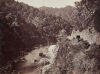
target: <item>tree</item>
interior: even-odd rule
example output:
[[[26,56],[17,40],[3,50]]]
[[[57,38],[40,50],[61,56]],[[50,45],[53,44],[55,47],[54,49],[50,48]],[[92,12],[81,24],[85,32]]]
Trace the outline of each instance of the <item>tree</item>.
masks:
[[[80,25],[83,29],[87,27],[87,28],[92,26],[93,27],[99,32],[97,28],[98,26],[98,28],[100,27],[96,24],[99,24],[99,22],[97,22],[99,18],[100,17],[96,17],[100,15],[100,14],[98,14],[100,11],[99,12],[100,8],[100,1],[98,0],[81,0],[81,2],[76,2],[76,6],[78,10],[79,11],[77,16],[79,17],[77,19],[79,24],[82,24]],[[96,22],[98,23],[95,23]]]

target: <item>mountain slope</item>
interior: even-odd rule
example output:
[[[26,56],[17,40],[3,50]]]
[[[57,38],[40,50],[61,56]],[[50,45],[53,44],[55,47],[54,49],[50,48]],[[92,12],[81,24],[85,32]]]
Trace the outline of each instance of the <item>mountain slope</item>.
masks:
[[[64,20],[60,17],[58,17],[50,15],[45,14],[43,11],[38,10],[38,9],[27,5],[23,3],[16,2],[13,0],[5,0],[0,8],[1,8],[0,11],[0,26],[1,26],[0,28],[3,34],[2,45],[2,52],[4,55],[4,60],[6,63],[5,59],[6,57],[6,60],[11,60],[17,58],[19,56],[25,55],[21,53],[24,51],[28,51],[26,52],[33,50],[35,46],[39,46],[40,44],[42,45],[46,45],[52,43],[56,43],[57,41],[57,36],[62,29],[69,30],[67,33],[68,34],[72,33],[71,32],[72,27],[71,26],[68,22]]]
[[[67,6],[63,8],[56,8],[44,7],[38,8],[41,10],[45,11],[46,14],[57,16],[61,17],[69,22],[71,22],[69,23],[73,26],[76,25],[76,17],[78,13],[77,9],[75,7],[69,6]]]

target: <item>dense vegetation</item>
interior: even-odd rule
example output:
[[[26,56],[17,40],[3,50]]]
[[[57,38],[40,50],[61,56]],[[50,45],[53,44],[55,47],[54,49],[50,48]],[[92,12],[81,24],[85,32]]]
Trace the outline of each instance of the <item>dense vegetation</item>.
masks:
[[[100,44],[98,44],[95,42],[94,41],[91,45],[88,41],[89,40],[84,40],[84,37],[79,37],[79,33],[77,34],[75,38],[71,39],[63,39],[58,43],[60,47],[58,53],[57,58],[56,56],[56,60],[55,62],[52,66],[46,73],[47,74],[52,74],[50,73],[55,74],[100,74],[100,65],[99,61],[100,59],[99,55],[100,49]],[[100,14],[100,1],[98,0],[83,0],[80,2],[76,2],[76,5],[78,12],[76,19],[78,28],[81,32],[82,34],[82,31],[87,29],[89,30],[89,34],[92,34],[94,30],[97,32],[99,35],[100,33],[100,24],[99,20]],[[77,39],[82,38],[79,40]],[[94,29],[93,31],[92,29],[94,28]],[[100,34],[99,36],[100,39]],[[96,39],[98,39],[97,37]]]
[[[16,2],[14,0],[8,1],[10,0],[5,0],[5,2],[4,0],[0,9],[0,28],[3,34],[2,41],[3,42],[2,45],[2,51],[4,55],[4,59],[7,58],[5,59],[10,59],[10,60],[20,55],[22,51],[30,51],[34,49],[34,46],[39,46],[40,44],[42,45],[56,43],[57,41],[57,36],[62,29],[66,30],[68,35],[72,32],[71,31],[72,27],[71,27],[70,23],[60,17],[49,15],[45,14],[45,12],[41,11],[38,9],[27,5],[22,3]]]
[[[2,54],[0,54],[1,55],[3,56],[1,61],[0,62],[0,67],[5,64],[5,65],[9,63],[13,63],[13,60],[22,57],[28,53],[30,51],[34,50],[34,47],[38,47],[41,45],[43,46],[53,44],[60,46],[56,56],[55,61],[52,65],[45,73],[46,74],[100,74],[100,62],[99,64],[100,59],[99,55],[100,49],[100,44],[95,42],[91,43],[83,37],[79,35],[79,33],[74,37],[71,39],[68,38],[68,36],[70,36],[73,30],[79,30],[82,34],[83,32],[83,30],[89,31],[90,36],[95,33],[96,34],[100,37],[100,1],[98,0],[83,0],[80,2],[75,2],[77,8],[72,7],[70,6],[63,8],[57,9],[59,8],[49,8],[43,7],[39,9],[29,6],[23,3],[16,2],[13,0],[7,0],[3,1],[1,0],[2,2],[0,9],[0,47]],[[6,73],[11,74],[12,70],[11,66],[10,69],[10,70]],[[0,73],[3,73],[4,73],[4,70],[1,72],[2,71],[1,69]],[[6,71],[7,71],[9,67],[5,70]]]

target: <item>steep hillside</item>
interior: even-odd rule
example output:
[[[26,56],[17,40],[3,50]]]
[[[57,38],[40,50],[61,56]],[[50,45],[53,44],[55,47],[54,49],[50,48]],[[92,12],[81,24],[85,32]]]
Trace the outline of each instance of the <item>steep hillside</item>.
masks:
[[[4,56],[4,60],[6,63],[5,59],[7,60],[11,60],[17,58],[15,57],[24,55],[24,53],[22,54],[23,51],[27,51],[26,52],[33,50],[35,46],[43,45],[52,44],[57,42],[57,36],[62,29],[65,29],[67,32],[67,34],[70,34],[72,30],[71,30],[72,28],[70,24],[71,23],[69,23],[61,18],[62,17],[58,17],[50,15],[45,14],[43,11],[38,10],[38,9],[27,5],[23,3],[16,2],[13,0],[4,0],[6,1],[2,1],[2,6],[0,8],[0,28],[2,32],[3,36],[2,38],[3,38],[1,43],[2,45],[2,53],[4,54],[3,58]],[[68,30],[70,31],[67,31]]]
[[[16,2],[13,0],[5,0],[4,2],[3,0],[0,9],[0,43],[2,59],[0,59],[0,73],[3,74],[100,74],[100,46],[100,23],[99,19],[100,5],[100,1],[98,0],[82,0],[81,2],[77,2],[75,3],[77,8],[70,7],[70,6],[63,8],[57,9],[59,8],[51,8],[43,7],[39,9],[29,6],[23,3]]]
[[[56,8],[44,7],[38,8],[41,10],[45,11],[45,13],[50,15],[57,16],[61,17],[71,23],[72,26],[76,25],[76,22],[78,21],[75,20],[78,13],[77,9],[75,8],[77,7],[67,6],[63,8]]]
[[[55,63],[51,66],[51,67],[52,68],[47,71],[45,71],[45,74],[52,74],[50,73],[55,74],[100,74],[100,59],[99,55],[100,51],[100,27],[99,23],[100,23],[98,20],[99,19],[100,1],[98,0],[83,0],[80,2],[76,2],[76,5],[78,10],[78,14],[76,18],[77,19],[77,23],[79,26],[77,30],[73,30],[72,34],[66,38],[62,39],[59,43],[58,41],[59,47]]]
[[[44,10],[46,14],[49,14],[59,16],[67,20],[70,19],[72,18],[70,17],[74,14],[73,13],[77,12],[76,8],[71,6],[67,6],[63,8],[53,8],[45,7],[41,7],[40,10]]]

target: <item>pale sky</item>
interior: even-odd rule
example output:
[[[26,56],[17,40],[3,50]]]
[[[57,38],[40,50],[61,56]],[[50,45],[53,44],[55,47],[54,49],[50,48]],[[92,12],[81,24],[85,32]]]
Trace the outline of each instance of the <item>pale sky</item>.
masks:
[[[59,8],[66,7],[68,5],[75,6],[74,3],[76,1],[81,1],[79,0],[17,0],[15,1],[23,2],[31,6],[38,7],[38,8],[44,6],[49,7],[53,7],[56,8],[54,7]]]

